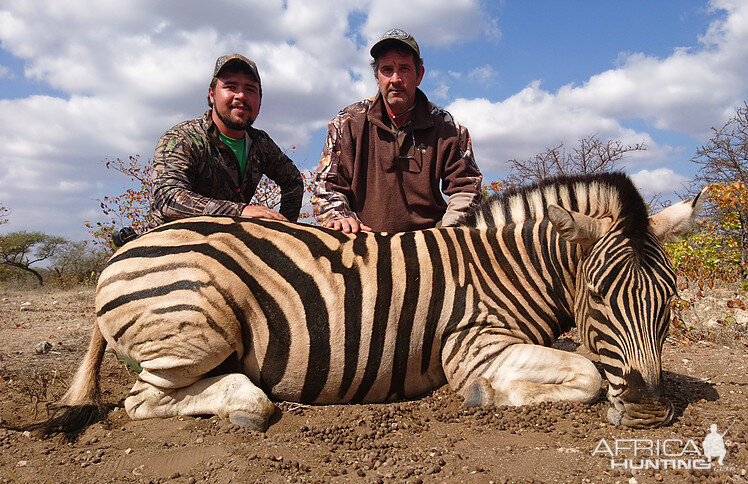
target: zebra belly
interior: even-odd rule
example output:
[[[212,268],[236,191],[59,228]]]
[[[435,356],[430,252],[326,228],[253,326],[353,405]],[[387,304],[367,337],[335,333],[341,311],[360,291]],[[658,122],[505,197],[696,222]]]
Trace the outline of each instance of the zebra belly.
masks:
[[[242,361],[245,374],[275,399],[320,404],[343,403],[380,402],[422,395],[444,384],[446,380],[440,361],[440,352],[436,343],[427,354],[428,361],[426,368],[422,368],[424,353],[422,342],[424,325],[414,324],[415,329],[411,334],[411,340],[407,347],[397,341],[399,335],[392,324],[380,332],[373,331],[371,324],[349,329],[347,336],[345,327],[331,326],[330,347],[310,345],[308,332],[298,331],[291,334],[287,351],[269,350],[270,345],[263,345],[263,337],[253,338]],[[262,333],[262,324],[257,333]]]
[[[448,281],[453,277],[437,258],[444,242],[433,232],[394,234],[361,234],[356,237],[312,227],[264,221],[240,222],[229,218],[201,217],[165,225],[128,244],[111,259],[100,280],[96,304],[103,333],[118,352],[146,368],[190,367],[208,371],[235,352],[241,359],[246,375],[275,398],[314,403],[383,401],[420,395],[446,382],[440,361],[441,336],[454,301],[454,289]]]

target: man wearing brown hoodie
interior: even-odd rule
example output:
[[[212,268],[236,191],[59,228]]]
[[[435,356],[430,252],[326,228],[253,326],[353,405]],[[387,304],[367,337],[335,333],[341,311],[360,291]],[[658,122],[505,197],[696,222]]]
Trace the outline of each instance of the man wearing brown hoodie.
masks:
[[[314,195],[312,199],[318,221],[324,226],[352,233],[360,231],[399,232],[456,224],[460,216],[480,201],[482,176],[475,162],[468,129],[456,122],[448,112],[430,102],[418,87],[425,72],[418,44],[411,35],[401,29],[391,29],[369,50],[373,58],[372,66],[379,91],[376,96],[344,108],[328,126],[327,138],[314,181]]]

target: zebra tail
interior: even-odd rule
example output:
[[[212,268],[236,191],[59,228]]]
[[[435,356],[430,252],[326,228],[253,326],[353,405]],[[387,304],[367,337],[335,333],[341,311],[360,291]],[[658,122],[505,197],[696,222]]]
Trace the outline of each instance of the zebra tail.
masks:
[[[106,410],[101,402],[99,382],[99,373],[107,344],[101,333],[97,322],[94,329],[88,350],[75,374],[67,391],[58,404],[58,408],[47,421],[31,426],[36,429],[40,429],[43,437],[61,434],[67,441],[75,441],[85,430],[88,426],[98,421],[106,415]]]

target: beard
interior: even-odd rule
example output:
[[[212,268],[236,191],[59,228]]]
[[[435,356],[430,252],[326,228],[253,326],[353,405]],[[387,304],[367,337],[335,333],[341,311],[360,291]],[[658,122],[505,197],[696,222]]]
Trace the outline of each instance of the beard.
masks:
[[[250,109],[250,117],[246,120],[242,120],[241,118],[231,117],[231,106],[230,106],[225,110],[216,109],[216,112],[220,120],[229,128],[235,130],[241,130],[245,131],[252,126],[254,119]]]
[[[382,95],[391,110],[396,114],[402,113],[413,105],[415,101],[415,96],[409,97],[409,93],[402,89],[398,89],[402,92],[395,94],[392,89],[382,93]]]

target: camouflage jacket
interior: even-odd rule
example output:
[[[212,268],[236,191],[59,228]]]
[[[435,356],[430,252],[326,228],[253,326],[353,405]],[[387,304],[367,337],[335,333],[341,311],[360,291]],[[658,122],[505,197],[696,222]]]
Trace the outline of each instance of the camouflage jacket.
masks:
[[[159,140],[153,160],[153,199],[148,216],[148,230],[166,222],[188,217],[202,215],[239,216],[245,206],[249,204],[263,174],[273,181],[281,188],[281,204],[279,212],[292,221],[297,220],[301,207],[304,189],[301,174],[292,162],[264,131],[249,127],[247,131],[248,156],[244,178],[240,180],[239,162],[232,150],[221,141],[209,109],[202,117],[181,123],[165,133]]]
[[[417,90],[415,106],[411,122],[398,129],[393,127],[386,113],[381,94],[344,108],[328,126],[326,141],[314,180],[314,195],[312,199],[318,221],[323,224],[327,221],[345,217],[356,217],[375,231],[398,232],[454,224],[462,214],[481,200],[482,176],[475,162],[468,130],[454,120],[448,112],[429,102],[423,91]]]

